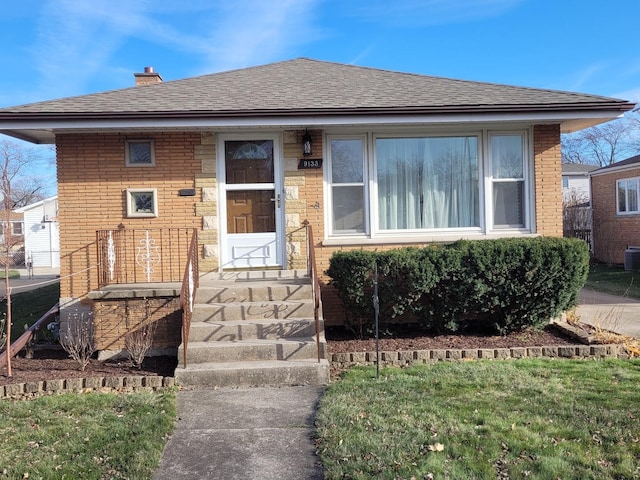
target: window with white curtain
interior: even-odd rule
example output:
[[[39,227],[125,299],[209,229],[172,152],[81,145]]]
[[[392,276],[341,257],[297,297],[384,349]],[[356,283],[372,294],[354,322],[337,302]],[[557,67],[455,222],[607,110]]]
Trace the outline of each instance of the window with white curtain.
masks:
[[[640,178],[628,178],[628,179],[617,180],[617,214],[635,214],[640,213]]]
[[[377,166],[378,214],[378,226],[380,230],[445,229],[479,227],[478,137],[474,136],[454,137],[377,138],[375,143]]]
[[[365,147],[363,138],[332,138],[330,142],[330,165],[332,220],[332,233],[364,233],[366,229],[364,155]]]
[[[395,241],[403,236],[418,238],[422,235],[429,236],[464,238],[510,230],[523,231],[530,226],[529,200],[530,196],[529,172],[531,163],[526,131],[508,132],[478,130],[449,134],[438,133],[396,134],[382,132],[353,135],[327,135],[327,168],[325,174],[327,189],[329,237],[377,237]]]
[[[523,228],[525,224],[525,179],[524,156],[524,142],[523,135],[501,134],[490,135],[490,146],[492,181],[493,211],[493,227],[498,228]]]

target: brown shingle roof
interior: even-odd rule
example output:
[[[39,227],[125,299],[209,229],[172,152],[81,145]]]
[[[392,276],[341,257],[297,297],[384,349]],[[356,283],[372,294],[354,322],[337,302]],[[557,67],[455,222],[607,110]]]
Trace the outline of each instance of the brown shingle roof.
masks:
[[[632,103],[622,100],[586,94],[458,80],[389,71],[300,58],[293,60],[168,82],[0,109],[0,118],[63,116],[69,118],[76,116],[97,115],[111,117],[141,116],[283,114],[308,113],[376,113],[496,111],[514,111],[619,108],[622,112],[633,107]]]

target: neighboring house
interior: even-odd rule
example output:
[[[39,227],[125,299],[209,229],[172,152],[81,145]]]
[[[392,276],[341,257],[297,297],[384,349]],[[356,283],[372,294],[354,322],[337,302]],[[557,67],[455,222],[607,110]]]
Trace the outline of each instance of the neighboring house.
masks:
[[[630,247],[640,247],[640,155],[638,155],[591,172],[592,205],[594,245],[594,257],[603,262],[613,264],[624,264],[625,250]]]
[[[563,201],[572,205],[589,204],[591,195],[589,172],[597,169],[597,166],[571,163],[562,163],[562,187]]]
[[[34,268],[43,267],[49,267],[56,268],[60,266],[60,252],[58,218],[58,195],[30,204],[15,211],[24,215],[24,240],[25,260],[27,264]]]
[[[562,170],[563,219],[563,235],[566,237],[580,238],[586,241],[592,249],[591,228],[591,211],[590,204],[591,194],[589,172],[597,169],[597,166],[568,163],[562,163]]]
[[[105,273],[96,247],[134,229],[185,228],[198,230],[200,272],[240,269],[285,269],[306,268],[305,219],[313,226],[319,272],[325,272],[332,252],[344,249],[384,249],[457,240],[521,236],[562,236],[561,135],[620,117],[635,105],[628,101],[592,95],[423,76],[299,58],[294,60],[169,82],[165,82],[150,68],[135,77],[142,85],[126,89],[0,109],[0,132],[33,142],[56,144],[60,232],[61,308],[91,306],[88,296],[110,273]],[[323,305],[326,324],[341,323],[343,313],[337,297],[323,275]],[[143,281],[159,281],[158,269],[143,276]],[[132,260],[121,269],[137,268]]]
[[[6,210],[0,210],[0,266],[4,266],[7,262],[9,266],[22,266],[25,260],[24,253],[24,231],[23,214],[17,211],[10,212],[9,221],[7,224]]]

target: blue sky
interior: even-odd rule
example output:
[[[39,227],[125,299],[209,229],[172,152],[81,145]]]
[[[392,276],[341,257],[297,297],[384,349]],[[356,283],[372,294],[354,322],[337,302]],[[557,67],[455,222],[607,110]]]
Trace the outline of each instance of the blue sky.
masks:
[[[0,107],[133,86],[133,73],[142,71],[145,66],[153,66],[165,81],[301,57],[437,76],[590,93],[640,101],[640,42],[636,26],[640,13],[639,0],[174,0],[24,0],[3,3],[0,24],[3,72],[0,76]]]

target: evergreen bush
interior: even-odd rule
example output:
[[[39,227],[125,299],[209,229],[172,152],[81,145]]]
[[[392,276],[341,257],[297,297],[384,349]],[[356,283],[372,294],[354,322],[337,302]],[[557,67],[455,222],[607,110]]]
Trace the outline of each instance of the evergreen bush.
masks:
[[[529,328],[542,328],[552,318],[575,305],[580,288],[584,285],[588,273],[589,255],[587,246],[582,240],[547,237],[468,241],[461,241],[447,245],[403,248],[380,252],[358,250],[337,252],[332,256],[327,272],[345,306],[348,321],[346,326],[362,336],[373,321],[373,291],[374,271],[377,266],[381,323],[387,323],[407,315],[424,327],[438,331],[457,331],[468,328],[504,334]]]

